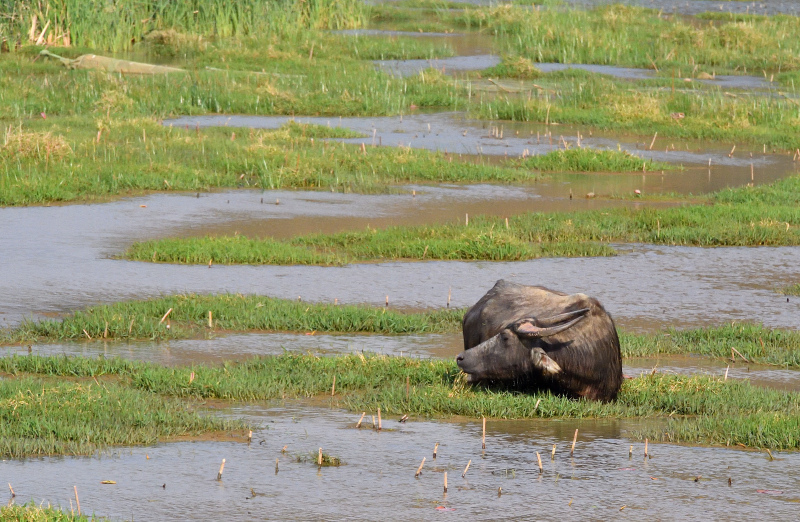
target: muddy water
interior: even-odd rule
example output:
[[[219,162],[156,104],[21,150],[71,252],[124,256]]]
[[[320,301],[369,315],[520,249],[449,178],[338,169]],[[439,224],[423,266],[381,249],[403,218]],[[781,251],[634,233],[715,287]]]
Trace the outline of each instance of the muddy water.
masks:
[[[395,216],[398,222],[419,211],[408,201],[432,202],[455,209],[453,219],[461,219],[464,201],[513,199],[520,191],[515,187],[479,187],[462,188],[430,187],[413,199],[408,195],[368,195],[291,192],[269,192],[266,197],[280,199],[281,205],[259,203],[265,193],[250,191],[211,193],[196,199],[193,195],[159,194],[102,204],[0,209],[0,273],[4,274],[0,290],[0,326],[17,324],[22,318],[70,311],[94,304],[188,292],[206,293],[237,292],[327,302],[383,304],[388,294],[391,307],[422,308],[445,306],[449,291],[455,308],[472,305],[500,277],[528,284],[540,284],[569,292],[586,292],[599,298],[622,327],[645,331],[658,330],[666,326],[691,327],[736,320],[759,321],[771,327],[800,328],[800,299],[778,295],[773,289],[800,280],[800,248],[720,248],[712,249],[635,245],[621,246],[622,255],[613,258],[545,259],[514,263],[467,262],[381,263],[336,267],[275,266],[181,266],[112,260],[133,241],[168,236],[229,222],[281,220],[290,229],[293,217]]]
[[[264,426],[254,433],[252,445],[234,442],[186,442],[117,450],[98,457],[37,459],[3,462],[4,479],[12,484],[20,501],[48,502],[69,509],[75,484],[79,492],[82,510],[118,519],[178,520],[187,518],[223,520],[279,519],[284,520],[397,520],[471,517],[476,520],[517,519],[579,519],[684,520],[697,518],[735,520],[793,520],[800,497],[800,453],[775,454],[777,459],[769,462],[765,453],[649,444],[650,460],[643,459],[643,445],[636,442],[632,459],[628,457],[630,442],[624,437],[641,426],[634,421],[487,421],[485,450],[481,449],[480,421],[429,422],[412,420],[401,425],[395,417],[383,419],[383,431],[354,427],[359,416],[335,410],[289,406],[272,408],[248,407],[230,411]],[[296,461],[316,454],[319,448],[345,462],[339,467],[318,468],[314,463]],[[568,456],[575,428],[580,429],[574,457]],[[222,457],[226,459],[222,481],[215,480]],[[423,457],[427,458],[419,479],[413,476]],[[544,471],[540,476],[535,452],[541,452]],[[448,492],[443,493],[444,472],[448,473]],[[440,442],[436,459],[431,458],[435,442]],[[558,446],[554,460],[549,457],[553,443]],[[101,480],[116,480],[116,485],[100,485]],[[460,476],[469,460],[471,464],[465,477]]]

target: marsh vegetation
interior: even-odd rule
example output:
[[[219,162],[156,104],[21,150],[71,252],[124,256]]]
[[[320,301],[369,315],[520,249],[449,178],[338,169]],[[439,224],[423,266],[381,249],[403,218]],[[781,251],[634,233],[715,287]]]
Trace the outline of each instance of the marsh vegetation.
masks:
[[[536,122],[551,131],[563,123],[626,134],[649,151],[658,136],[728,150],[732,147],[800,158],[800,107],[796,85],[800,78],[800,24],[797,17],[715,14],[684,17],[644,8],[615,5],[586,10],[508,5],[478,6],[420,0],[371,5],[355,0],[208,1],[191,3],[125,0],[114,2],[0,0],[0,203],[3,207],[99,201],[149,192],[288,189],[388,194],[404,184],[465,183],[532,184],[536,180],[685,168],[621,151],[560,144],[551,153],[497,159],[367,143],[373,139],[336,124],[337,116],[394,116],[453,110],[484,121]],[[0,455],[10,458],[52,455],[93,455],[106,449],[215,434],[238,441],[251,423],[209,413],[214,405],[301,399],[300,403],[421,418],[480,417],[511,419],[629,419],[645,421],[632,437],[666,442],[794,450],[800,448],[800,394],[764,388],[714,375],[666,375],[656,371],[627,380],[614,404],[576,401],[521,386],[468,385],[453,361],[357,354],[321,357],[289,351],[235,363],[172,367],[118,359],[75,357],[9,356],[0,358]],[[666,205],[493,217],[471,216],[463,221],[270,239],[231,236],[163,238],[133,244],[121,258],[158,263],[337,265],[388,260],[470,260],[513,261],[556,256],[614,256],[618,242],[692,246],[800,246],[800,177],[794,175],[769,184],[684,195],[610,194],[601,197],[670,202]],[[0,330],[2,344],[62,341],[97,343],[213,338],[235,332],[356,333],[392,335],[459,332],[463,309],[404,311],[391,308],[283,300],[259,295],[187,294],[98,305],[51,319],[25,321]],[[644,334],[620,332],[624,357],[692,355],[793,369],[800,365],[800,333],[728,321],[718,326]],[[338,29],[384,28],[490,36],[499,65],[459,74],[430,67],[408,77],[393,76],[371,61],[445,58],[457,53],[446,37],[421,39],[408,34],[362,35]],[[164,126],[165,118],[217,114],[329,116],[328,126],[289,122],[274,130]],[[68,68],[39,54],[44,47],[68,59],[93,52],[175,66],[182,72],[145,76]],[[546,73],[536,68],[542,62],[611,65],[646,69],[653,77],[631,80],[574,69]],[[84,520],[61,511],[28,505],[4,507],[0,517],[40,520]],[[749,75],[764,78],[753,91],[720,87],[720,75]],[[797,284],[786,284],[776,290],[788,296],[798,295]],[[324,454],[324,465],[339,466],[339,458]],[[303,462],[317,461],[317,453],[296,457]],[[363,138],[364,145],[337,141]]]

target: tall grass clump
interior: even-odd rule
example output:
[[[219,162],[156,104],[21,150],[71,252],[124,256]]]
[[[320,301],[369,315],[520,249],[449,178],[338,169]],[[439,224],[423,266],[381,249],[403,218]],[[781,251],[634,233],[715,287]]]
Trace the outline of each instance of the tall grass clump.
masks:
[[[207,36],[226,37],[293,31],[301,28],[316,29],[339,29],[360,27],[366,22],[368,10],[364,3],[354,0],[243,0],[229,1],[219,0],[175,2],[165,2],[161,0],[123,0],[111,3],[101,0],[0,0],[0,10],[5,14],[0,20],[0,34],[11,40],[23,40],[38,44],[76,46],[116,52],[129,50],[153,31],[174,30]]]

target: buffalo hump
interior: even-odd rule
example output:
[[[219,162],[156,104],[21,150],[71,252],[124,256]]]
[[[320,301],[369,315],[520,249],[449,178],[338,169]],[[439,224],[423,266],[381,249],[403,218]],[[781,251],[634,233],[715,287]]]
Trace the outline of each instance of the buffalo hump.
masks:
[[[528,383],[533,388],[542,388],[571,397],[610,401],[615,399],[623,380],[619,341],[613,320],[597,300],[584,294],[571,295],[537,286],[530,286],[499,280],[465,315],[463,322],[464,350],[457,358],[457,363],[471,381],[511,381]]]

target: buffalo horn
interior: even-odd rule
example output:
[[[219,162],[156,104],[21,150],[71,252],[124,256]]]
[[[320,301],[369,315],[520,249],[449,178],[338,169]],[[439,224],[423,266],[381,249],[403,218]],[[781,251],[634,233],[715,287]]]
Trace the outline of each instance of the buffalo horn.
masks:
[[[589,307],[577,310],[549,317],[538,319],[534,322],[543,327],[557,326],[563,322],[574,318],[583,316],[589,312]]]
[[[517,324],[515,328],[517,335],[525,337],[540,338],[548,337],[559,333],[569,328],[581,320],[584,317],[585,309],[577,312],[571,312],[567,314],[562,314],[556,317],[564,318],[564,316],[574,316],[580,312],[581,314],[571,320],[543,328],[535,325],[530,321],[526,320]],[[552,318],[548,318],[544,320],[550,322]]]

